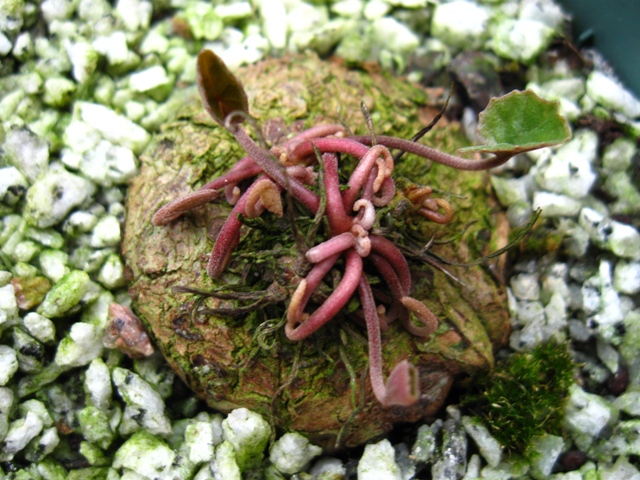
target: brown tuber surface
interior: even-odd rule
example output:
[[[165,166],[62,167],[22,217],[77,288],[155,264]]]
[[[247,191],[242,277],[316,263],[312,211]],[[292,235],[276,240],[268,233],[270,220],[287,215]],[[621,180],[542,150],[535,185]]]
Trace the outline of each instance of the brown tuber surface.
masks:
[[[451,225],[436,225],[411,211],[411,203],[399,192],[388,211],[387,235],[416,254],[408,254],[414,285],[413,296],[428,306],[441,323],[428,339],[413,336],[395,322],[382,334],[383,356],[387,376],[392,366],[407,359],[419,369],[421,397],[412,407],[384,407],[374,399],[368,379],[366,331],[352,314],[335,319],[309,338],[297,343],[285,338],[283,316],[294,289],[304,275],[285,204],[282,218],[273,215],[256,227],[264,232],[242,239],[221,279],[212,280],[205,272],[216,229],[232,208],[224,201],[209,203],[160,228],[152,226],[151,217],[160,206],[222,174],[244,155],[229,134],[207,117],[196,94],[186,105],[172,123],[166,124],[142,157],[142,169],[129,191],[123,248],[134,309],[150,331],[155,343],[186,383],[213,408],[226,412],[241,406],[259,412],[282,429],[305,433],[311,441],[331,450],[341,434],[341,445],[356,445],[389,431],[395,422],[413,422],[439,411],[455,378],[493,366],[493,349],[508,339],[509,325],[504,292],[486,267],[447,267],[462,283],[456,282],[415,256],[429,240],[458,239],[433,247],[428,251],[453,262],[469,262],[506,244],[506,222],[491,196],[487,172],[463,172],[405,155],[393,175],[407,178],[407,192],[416,184],[435,188],[449,197],[456,214]],[[262,62],[237,72],[248,94],[251,114],[257,119],[268,142],[278,144],[291,132],[317,124],[341,122],[358,134],[367,133],[359,104],[363,99],[371,112],[376,133],[409,138],[425,124],[419,120],[433,101],[426,91],[388,76],[348,70],[312,57],[299,57]],[[279,303],[258,311],[242,311],[236,316],[202,315],[197,307],[238,309],[242,304],[175,290],[178,286],[207,292],[240,284],[243,291],[260,288],[255,298],[278,299]],[[432,130],[423,141],[450,152],[463,145],[457,124]],[[304,208],[294,208],[296,216],[304,216]],[[462,235],[466,223],[477,222]]]

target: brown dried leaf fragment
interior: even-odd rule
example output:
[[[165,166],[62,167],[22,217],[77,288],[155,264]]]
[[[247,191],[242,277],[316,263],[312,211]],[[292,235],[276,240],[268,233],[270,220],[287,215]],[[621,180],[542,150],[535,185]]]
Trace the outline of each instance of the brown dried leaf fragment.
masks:
[[[30,278],[20,277],[15,277],[10,279],[15,291],[16,302],[19,308],[25,310],[29,310],[40,305],[51,288],[51,283],[47,278],[40,276]]]
[[[128,307],[114,303],[110,303],[108,322],[105,329],[105,335],[103,342],[106,348],[116,348],[127,355],[131,358],[138,358],[147,357],[153,354],[154,350],[146,331],[144,329],[141,320]]]

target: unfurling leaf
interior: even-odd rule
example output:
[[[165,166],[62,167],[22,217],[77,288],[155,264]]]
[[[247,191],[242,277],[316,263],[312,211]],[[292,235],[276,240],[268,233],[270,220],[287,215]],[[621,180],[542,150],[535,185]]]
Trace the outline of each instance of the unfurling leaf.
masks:
[[[197,60],[197,82],[204,108],[216,122],[224,126],[225,119],[230,113],[238,111],[248,115],[248,100],[242,84],[228,68],[222,59],[210,50],[204,50],[199,53]],[[231,120],[232,124],[242,123],[245,116],[238,115]]]
[[[523,92],[515,91],[501,97],[492,99],[487,107],[479,116],[478,133],[485,146],[464,147],[458,151],[462,153],[473,152],[516,155],[516,154],[566,142],[571,138],[571,132],[567,120],[558,113],[558,102],[553,102],[542,99],[529,89]]]

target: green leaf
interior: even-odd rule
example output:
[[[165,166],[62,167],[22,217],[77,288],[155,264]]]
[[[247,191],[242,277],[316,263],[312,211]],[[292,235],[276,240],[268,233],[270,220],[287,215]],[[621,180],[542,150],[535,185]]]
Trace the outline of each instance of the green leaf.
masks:
[[[215,121],[224,126],[225,119],[230,113],[239,111],[248,116],[248,100],[242,84],[228,68],[222,59],[210,50],[204,50],[199,53],[197,60],[197,82],[201,98],[205,109]],[[242,123],[245,117],[241,115],[233,116],[232,124]]]
[[[492,99],[487,107],[479,116],[478,132],[480,139],[485,145],[462,148],[458,152],[465,153],[470,152],[491,153],[511,156],[521,153],[566,142],[571,138],[571,131],[566,119],[558,113],[558,102],[553,102],[542,99],[530,90],[514,91],[501,97]]]

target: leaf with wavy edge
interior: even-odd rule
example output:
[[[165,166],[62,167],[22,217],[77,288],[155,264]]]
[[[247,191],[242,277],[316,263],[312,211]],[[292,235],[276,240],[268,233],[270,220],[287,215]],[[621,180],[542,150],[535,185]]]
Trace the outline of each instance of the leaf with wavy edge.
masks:
[[[480,113],[477,131],[480,139],[486,145],[467,147],[457,151],[461,153],[478,152],[512,156],[521,153],[566,142],[571,138],[571,131],[566,119],[559,114],[558,107],[558,102],[545,100],[539,97],[532,90],[519,91],[515,90],[501,97],[492,99],[486,109]]]

